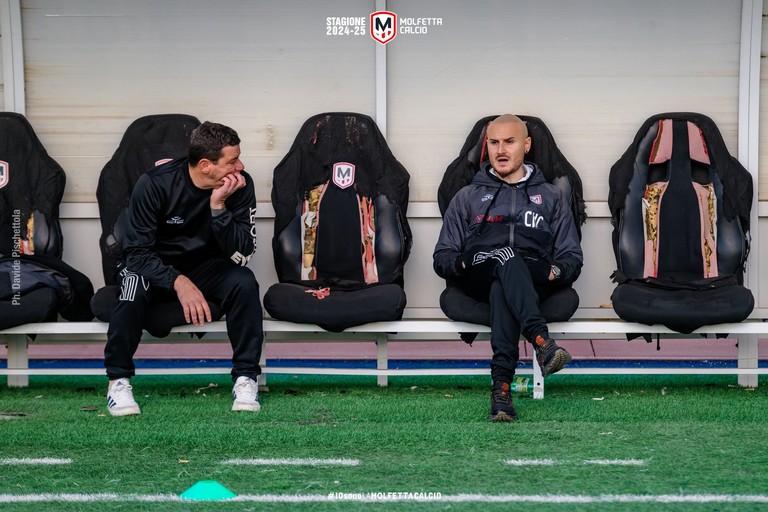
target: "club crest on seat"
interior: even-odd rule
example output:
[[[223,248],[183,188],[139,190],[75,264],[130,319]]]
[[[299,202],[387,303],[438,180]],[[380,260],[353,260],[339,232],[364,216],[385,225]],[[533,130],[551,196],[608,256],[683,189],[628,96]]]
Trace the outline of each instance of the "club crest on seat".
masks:
[[[338,188],[344,189],[354,184],[355,178],[355,165],[347,162],[338,162],[333,165],[332,181]]]

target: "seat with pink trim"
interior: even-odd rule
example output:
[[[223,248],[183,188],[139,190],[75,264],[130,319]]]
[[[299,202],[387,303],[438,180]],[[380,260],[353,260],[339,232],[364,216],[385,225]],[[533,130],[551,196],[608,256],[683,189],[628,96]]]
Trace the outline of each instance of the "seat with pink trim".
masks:
[[[355,113],[325,113],[311,117],[304,123],[288,153],[274,170],[272,201],[275,211],[273,253],[279,282],[268,289],[264,297],[265,310],[274,318],[293,322],[316,324],[329,331],[341,331],[349,327],[377,321],[400,320],[407,301],[403,287],[403,267],[410,251],[411,235],[406,216],[409,174],[392,154],[374,121],[368,116]]]
[[[743,284],[743,272],[748,250],[749,213],[752,200],[752,184],[750,174],[728,152],[718,129],[712,120],[700,114],[670,113],[653,116],[644,123],[628,150],[611,169],[609,205],[612,213],[614,248],[618,269],[612,277],[618,284],[612,295],[614,310],[624,320],[650,324],[662,324],[679,332],[688,333],[703,325],[741,321],[750,314],[754,306],[753,295]]]

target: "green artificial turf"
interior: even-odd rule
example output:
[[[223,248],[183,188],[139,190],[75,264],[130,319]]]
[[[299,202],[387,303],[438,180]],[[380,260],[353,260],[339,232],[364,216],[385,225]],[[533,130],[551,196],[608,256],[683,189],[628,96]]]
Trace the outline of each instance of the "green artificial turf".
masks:
[[[49,466],[0,466],[0,495],[66,494],[179,495],[198,481],[215,480],[238,495],[325,495],[332,493],[439,493],[448,497],[462,494],[595,496],[606,495],[768,495],[768,409],[765,405],[768,381],[752,391],[737,386],[735,377],[703,376],[553,376],[548,379],[545,400],[517,397],[518,423],[498,424],[488,422],[489,384],[488,377],[392,377],[389,388],[376,387],[375,378],[353,377],[269,376],[269,392],[263,392],[261,413],[231,413],[231,382],[225,376],[144,377],[133,379],[134,392],[144,414],[135,417],[111,418],[105,407],[106,379],[90,377],[31,377],[29,389],[8,389],[0,378],[0,458],[71,458],[72,464]],[[502,504],[431,502],[367,503],[343,501],[310,504],[315,510],[511,510],[750,510],[768,506],[754,503],[666,504]],[[0,503],[3,510],[295,510],[298,505],[244,502],[148,503],[130,500],[105,503]],[[221,464],[225,460],[253,458],[357,459],[358,466],[238,466]],[[511,466],[506,460],[553,459],[554,466]],[[584,464],[596,460],[636,460],[644,464],[627,466]]]

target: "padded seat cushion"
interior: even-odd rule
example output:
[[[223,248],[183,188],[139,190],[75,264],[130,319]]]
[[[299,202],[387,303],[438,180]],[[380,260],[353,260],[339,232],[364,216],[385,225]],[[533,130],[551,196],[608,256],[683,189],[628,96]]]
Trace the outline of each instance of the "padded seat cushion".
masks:
[[[611,297],[615,311],[620,318],[627,321],[647,324],[658,323],[678,332],[687,334],[702,326],[723,323],[739,322],[747,318],[754,306],[754,298],[750,290],[740,285],[723,286],[706,290],[661,290],[636,283],[625,283],[617,286]]]
[[[440,297],[440,307],[449,319],[490,326],[490,305],[486,302],[479,302],[465,294],[459,286],[448,284]],[[579,298],[573,287],[567,286],[557,291],[539,304],[542,315],[547,322],[568,321],[578,308]]]
[[[4,301],[0,301],[0,329],[4,329],[28,323],[56,321],[59,302],[57,291],[50,287],[41,287],[20,296],[18,303],[24,306],[20,307],[11,300]]]
[[[330,294],[321,299],[310,293],[318,289],[294,283],[279,283],[271,286],[264,295],[264,307],[272,318],[297,323],[315,324],[328,331],[340,332],[350,327],[377,321],[393,321],[401,319],[406,303],[405,291],[397,284],[384,284],[349,290],[330,289]]]
[[[153,336],[161,338],[167,336],[173,327],[187,325],[181,304],[177,301],[163,303],[159,303],[150,308],[145,322],[144,329]],[[97,291],[91,302],[91,308],[97,319],[105,322],[109,322],[120,293],[120,286],[114,285],[108,285]],[[211,311],[212,321],[220,320],[223,315],[218,304],[209,301],[208,304]]]

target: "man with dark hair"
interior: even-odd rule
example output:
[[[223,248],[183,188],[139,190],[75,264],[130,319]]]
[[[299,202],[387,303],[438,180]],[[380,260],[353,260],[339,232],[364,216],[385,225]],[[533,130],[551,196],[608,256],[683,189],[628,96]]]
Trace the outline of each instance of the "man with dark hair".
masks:
[[[258,284],[253,273],[246,265],[255,248],[255,217],[256,205],[253,182],[240,160],[240,140],[234,129],[206,121],[192,132],[188,148],[188,156],[158,166],[141,177],[133,190],[123,226],[122,248],[123,252],[121,294],[111,317],[105,349],[105,367],[109,379],[108,408],[113,416],[141,414],[133,397],[130,379],[135,373],[133,358],[140,341],[146,313],[154,303],[179,300],[187,323],[199,325],[212,320],[207,298],[219,304],[226,315],[227,329],[233,351],[234,411],[256,411],[260,410],[257,382],[263,340],[262,317]]]
[[[495,421],[514,421],[517,417],[510,391],[519,356],[519,339],[521,334],[532,343],[544,376],[560,371],[571,359],[570,354],[550,339],[547,326],[539,308],[539,300],[548,297],[560,287],[573,283],[581,272],[582,252],[574,220],[567,201],[559,189],[546,181],[540,168],[524,160],[532,144],[525,123],[516,116],[505,114],[490,122],[487,128],[487,146],[489,159],[469,184],[456,194],[445,213],[443,225],[433,256],[435,270],[441,277],[458,281],[467,294],[479,301],[489,302],[491,307],[492,387],[490,420]]]

